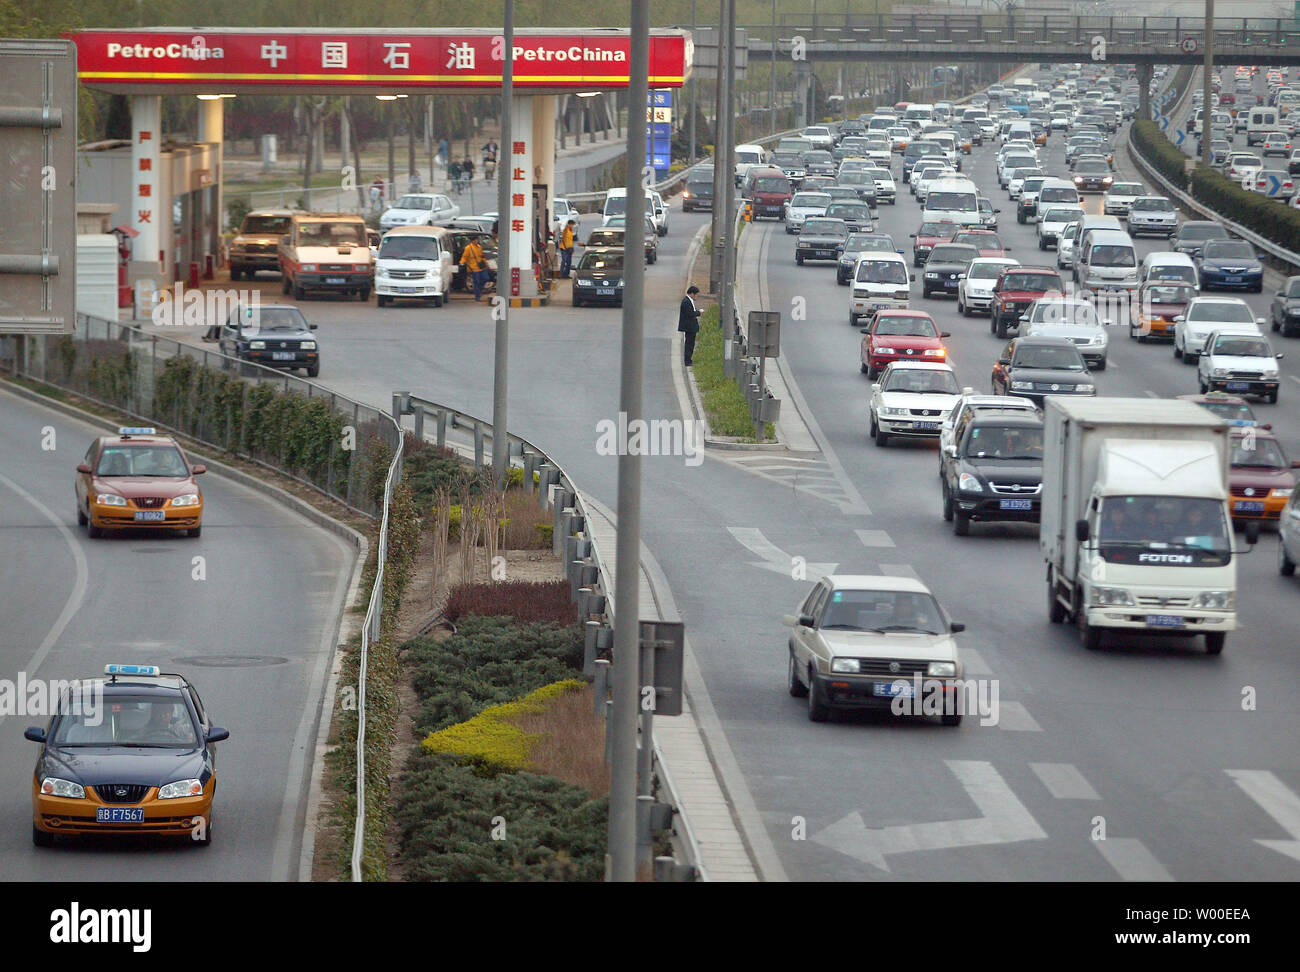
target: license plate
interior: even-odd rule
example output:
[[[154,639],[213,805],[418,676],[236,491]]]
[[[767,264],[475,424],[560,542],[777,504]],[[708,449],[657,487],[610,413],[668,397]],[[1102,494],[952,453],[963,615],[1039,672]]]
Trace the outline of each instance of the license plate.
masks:
[[[1225,281],[1231,283],[1241,282],[1244,278],[1243,275],[1225,275]]]
[[[814,256],[824,258],[829,258],[835,255],[833,251],[825,250],[816,250]]]
[[[882,302],[878,301],[876,302],[872,302],[869,306],[873,309],[886,309],[892,307],[891,303],[887,302]]]
[[[1226,390],[1247,390],[1249,387],[1249,383],[1244,381],[1231,381],[1226,383]]]
[[[277,351],[272,353],[272,359],[278,361],[290,361],[294,360],[296,356],[295,352],[287,351]]]
[[[134,514],[134,521],[165,521],[165,512],[160,510],[158,511],[136,511]]]
[[[1146,615],[1145,622],[1148,626],[1159,627],[1177,628],[1185,626],[1185,620],[1182,616],[1166,615]]]
[[[97,807],[97,822],[112,823],[142,823],[144,819],[144,809],[140,807]]]
[[[913,423],[915,429],[920,430],[937,430],[941,427],[939,422],[933,422],[923,421]]]
[[[600,296],[613,296],[615,292],[615,288],[597,288],[597,294]]]
[[[395,292],[403,294],[414,294],[419,292],[419,288],[411,287],[398,287],[394,288]]]
[[[1245,513],[1263,513],[1266,505],[1260,501],[1235,501],[1233,505],[1234,511]]]
[[[901,680],[896,682],[884,683],[873,683],[873,696],[893,698],[897,697],[910,698],[914,697],[914,684]]]
[[[1004,499],[1000,501],[1000,509],[1005,510],[1032,510],[1032,501],[1027,499]]]
[[[346,283],[346,278],[340,277],[326,277],[326,284],[342,284]]]

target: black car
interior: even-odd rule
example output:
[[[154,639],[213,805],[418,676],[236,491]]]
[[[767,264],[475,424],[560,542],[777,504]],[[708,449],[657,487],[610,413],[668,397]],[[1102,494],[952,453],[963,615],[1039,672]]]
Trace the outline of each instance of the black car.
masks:
[[[1286,336],[1300,333],[1300,276],[1290,276],[1286,281],[1282,289],[1276,292],[1270,306],[1270,318],[1272,330]]]
[[[853,188],[858,194],[859,200],[874,208],[877,202],[875,180],[869,173],[863,170],[850,170],[839,174],[837,178],[837,186]]]
[[[795,152],[776,152],[771,156],[770,165],[781,169],[788,177],[794,188],[799,188],[806,173],[801,153]]]
[[[837,164],[830,151],[824,150],[815,150],[804,153],[803,159],[806,176],[821,175],[832,176],[836,173]]]
[[[1227,240],[1232,239],[1226,228],[1215,221],[1192,220],[1182,223],[1171,239],[1171,249],[1184,253],[1195,259],[1201,254],[1204,244],[1209,240]]]
[[[852,202],[834,201],[827,208],[825,216],[845,221],[848,231],[853,232],[861,231],[868,232],[873,229],[872,213],[869,205],[863,202]]]
[[[1016,395],[1028,398],[1041,407],[1046,397],[1052,395],[1094,396],[1096,392],[1094,381],[1079,350],[1069,338],[1021,337],[1008,342],[993,369],[991,382],[993,394]]]
[[[714,170],[710,167],[702,167],[695,170],[688,176],[682,196],[682,204],[683,212],[693,212],[701,209],[712,211],[714,194]]]
[[[891,236],[885,234],[851,233],[841,249],[837,267],[837,284],[846,285],[851,277],[859,255],[868,252],[897,252],[902,254],[902,250],[897,250]]]
[[[911,140],[903,151],[903,174],[905,183],[910,183],[911,172],[915,165],[923,158],[933,157],[946,161],[946,156],[942,148],[938,143],[924,140]]]
[[[1033,410],[993,409],[969,410],[954,431],[954,445],[947,446],[940,458],[944,521],[952,521],[954,533],[960,536],[968,535],[971,521],[991,522],[996,521],[1038,522],[1040,518],[1044,443],[1042,418]]]
[[[849,230],[844,220],[836,218],[818,217],[810,217],[803,222],[796,244],[795,257],[797,265],[803,265],[808,260],[825,260],[838,261],[841,250],[848,237]]]
[[[622,307],[624,282],[624,248],[606,247],[592,247],[586,249],[574,271],[572,290],[572,305],[577,307],[587,303],[609,303]]]
[[[1083,159],[1075,165],[1073,180],[1077,189],[1082,191],[1105,192],[1111,185],[1113,181],[1113,176],[1109,165],[1103,160]]]
[[[309,377],[319,376],[320,356],[316,336],[312,333],[318,325],[308,323],[299,309],[292,305],[242,305],[233,309],[219,333],[219,349],[222,354],[250,363],[288,370],[303,368]]]
[[[979,249],[973,245],[954,243],[941,243],[932,249],[926,262],[922,283],[923,298],[928,298],[936,294],[957,296],[959,283],[963,279],[973,260],[979,257]]]

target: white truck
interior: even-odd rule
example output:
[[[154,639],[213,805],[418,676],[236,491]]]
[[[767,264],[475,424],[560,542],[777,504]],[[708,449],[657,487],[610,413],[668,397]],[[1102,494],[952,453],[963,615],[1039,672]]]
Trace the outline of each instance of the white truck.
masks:
[[[1078,400],[1046,399],[1040,546],[1046,559],[1049,617],[1054,624],[1073,619],[1085,648],[1097,650],[1105,632],[1147,635],[1203,635],[1209,654],[1222,653],[1227,633],[1236,628],[1236,565],[1229,506],[1229,428],[1224,421],[1192,401],[1113,398]],[[1257,524],[1245,534],[1249,544],[1258,538]]]

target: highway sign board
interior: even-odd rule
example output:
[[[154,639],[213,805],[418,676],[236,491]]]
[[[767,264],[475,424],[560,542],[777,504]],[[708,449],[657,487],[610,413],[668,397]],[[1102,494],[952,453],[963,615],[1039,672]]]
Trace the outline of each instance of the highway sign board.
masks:
[[[1185,133],[1182,129],[1178,129],[1176,133],[1177,139],[1176,141],[1177,147],[1181,148],[1185,139]]]
[[[1283,184],[1282,181],[1278,176],[1270,174],[1268,177],[1269,183],[1267,190],[1267,196],[1274,197],[1280,195]]]

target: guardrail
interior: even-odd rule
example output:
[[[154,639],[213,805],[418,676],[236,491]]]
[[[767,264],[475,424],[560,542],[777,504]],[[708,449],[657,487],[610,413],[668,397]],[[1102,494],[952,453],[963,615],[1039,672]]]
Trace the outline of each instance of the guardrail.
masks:
[[[1131,136],[1126,136],[1126,150],[1131,161],[1149,181],[1160,186],[1163,192],[1176,200],[1185,209],[1203,217],[1218,221],[1234,234],[1252,243],[1255,248],[1266,253],[1292,273],[1300,269],[1300,253],[1288,250],[1245,227],[1229,219],[1182,190],[1166,179],[1140,152],[1133,143]],[[1180,108],[1183,101],[1195,85],[1189,84],[1179,96],[1175,109]]]
[[[594,679],[599,713],[608,712],[602,696],[608,687],[605,664],[597,665],[598,653],[612,649],[615,614],[614,579],[601,552],[587,502],[571,477],[556,460],[524,437],[507,434],[508,465],[523,467],[522,487],[531,493],[536,488],[538,505],[553,512],[552,552],[561,559],[584,630],[584,674]],[[400,426],[404,416],[412,416],[414,436],[422,440],[426,438],[426,425],[432,422],[432,438],[437,447],[450,447],[479,466],[491,465],[495,446],[492,422],[401,390],[393,394],[393,418]],[[694,834],[685,818],[671,776],[651,738],[642,742],[652,750],[651,770],[654,781],[668,796],[673,809],[672,818],[682,859],[672,871],[694,880],[708,880]]]

